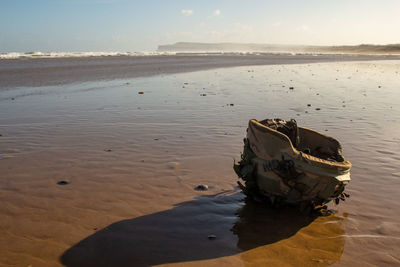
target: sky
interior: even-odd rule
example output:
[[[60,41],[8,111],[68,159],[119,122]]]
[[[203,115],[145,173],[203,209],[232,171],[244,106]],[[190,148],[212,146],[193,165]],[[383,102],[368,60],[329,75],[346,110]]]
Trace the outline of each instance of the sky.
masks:
[[[129,0],[0,0],[0,53],[40,51],[44,52],[81,51],[155,51],[158,45],[169,44],[182,41],[189,42],[229,42],[252,43],[321,45],[391,44],[400,42],[400,0],[246,0],[145,0],[141,1]]]

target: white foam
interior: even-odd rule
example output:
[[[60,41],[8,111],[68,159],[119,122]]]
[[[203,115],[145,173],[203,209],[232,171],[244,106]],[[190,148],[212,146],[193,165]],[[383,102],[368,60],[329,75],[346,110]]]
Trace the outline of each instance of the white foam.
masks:
[[[176,54],[169,52],[154,52],[144,51],[142,52],[24,52],[18,52],[0,53],[0,59],[11,59],[34,58],[58,58],[79,57],[89,57],[112,56],[142,56],[161,55],[165,55]]]
[[[18,52],[0,53],[0,60],[5,59],[13,59],[36,58],[60,58],[83,57],[93,57],[116,56],[146,56],[169,55],[238,55],[294,55],[292,56],[301,55],[313,55],[313,56],[334,54],[339,55],[360,55],[355,53],[332,53],[310,52],[298,52],[284,51],[264,52],[248,51],[250,52],[240,51],[176,51],[172,52],[148,51],[144,51],[140,52]],[[368,54],[371,55],[399,55],[397,54]]]

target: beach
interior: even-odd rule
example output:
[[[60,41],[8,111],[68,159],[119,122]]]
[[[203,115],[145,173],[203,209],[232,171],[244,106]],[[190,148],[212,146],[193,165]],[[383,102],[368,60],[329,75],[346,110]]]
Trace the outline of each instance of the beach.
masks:
[[[269,54],[263,55],[251,54],[247,55],[235,54],[231,55],[229,54],[213,55],[212,53],[198,54],[199,55],[189,53],[180,55],[128,56],[75,57],[47,58],[30,58],[8,59],[0,60],[0,90],[17,87],[26,86],[33,87],[104,80],[120,79],[186,72],[219,68],[241,66],[294,64],[343,61],[388,60],[396,60],[400,56],[392,55],[322,54],[318,55],[311,54],[293,55],[289,53],[281,54]]]
[[[0,230],[0,266],[267,266],[392,266],[400,264],[400,196],[398,192],[400,181],[399,165],[400,161],[400,111],[399,100],[400,60],[395,56],[340,55],[225,55],[180,55],[176,56],[106,57],[0,60]],[[248,200],[237,187],[238,179],[232,167],[240,158],[248,121],[253,118],[260,120],[267,118],[296,119],[299,125],[315,129],[340,140],[345,157],[352,162],[351,181],[346,191],[352,197],[339,205],[328,205],[336,211],[328,217],[303,216],[291,208],[276,210]],[[208,191],[195,191],[197,185],[208,185]]]

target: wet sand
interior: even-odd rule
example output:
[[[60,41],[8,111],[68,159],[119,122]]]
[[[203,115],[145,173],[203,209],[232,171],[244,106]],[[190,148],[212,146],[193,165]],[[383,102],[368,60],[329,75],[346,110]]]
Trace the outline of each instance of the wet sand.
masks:
[[[268,55],[187,55],[165,56],[119,56],[97,57],[65,58],[12,59],[8,60],[0,60],[0,91],[8,88],[28,86],[34,87],[103,80],[122,79],[137,77],[143,77],[164,74],[168,74],[227,67],[262,65],[295,64],[325,62],[346,61],[381,60],[398,60],[400,56],[392,55],[332,55],[328,54],[324,55],[301,55],[272,54]]]
[[[156,265],[179,266],[258,266],[262,265],[291,266],[391,266],[400,264],[400,217],[397,212],[400,208],[400,174],[398,168],[400,160],[400,107],[396,104],[399,98],[400,61],[374,61],[235,67],[185,73],[47,86],[11,88],[0,92],[0,216],[0,266],[145,266]],[[338,206],[330,205],[337,212],[329,217],[302,216],[292,209],[273,210],[244,199],[236,185],[237,178],[232,169],[234,159],[239,159],[248,119],[253,118],[262,119],[269,117],[295,118],[299,124],[322,131],[339,139],[343,146],[345,156],[353,163],[352,180],[347,190],[352,198]],[[209,191],[194,191],[198,184],[208,184]],[[57,185],[61,180],[68,181],[67,185]]]

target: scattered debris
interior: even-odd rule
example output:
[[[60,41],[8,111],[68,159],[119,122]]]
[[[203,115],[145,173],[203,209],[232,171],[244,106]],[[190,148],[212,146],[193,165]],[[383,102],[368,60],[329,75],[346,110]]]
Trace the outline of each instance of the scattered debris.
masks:
[[[199,185],[194,188],[195,190],[200,191],[207,191],[209,189],[208,185],[204,184],[205,185],[201,184],[203,185]]]

